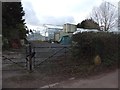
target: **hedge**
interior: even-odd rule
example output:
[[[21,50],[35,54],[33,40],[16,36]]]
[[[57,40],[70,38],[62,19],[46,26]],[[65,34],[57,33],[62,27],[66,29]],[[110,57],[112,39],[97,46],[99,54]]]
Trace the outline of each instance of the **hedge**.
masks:
[[[112,66],[110,65],[116,64],[118,63],[118,59],[120,58],[119,52],[120,54],[120,34],[116,34],[107,32],[84,32],[82,33],[78,33],[74,35],[73,35],[72,39],[75,44],[76,42],[76,45],[73,44],[72,47],[72,54],[75,60],[79,60],[82,64],[84,62],[88,63],[88,61],[91,65],[93,62],[93,58],[98,55],[99,55],[102,61],[101,61],[103,65],[108,66]]]

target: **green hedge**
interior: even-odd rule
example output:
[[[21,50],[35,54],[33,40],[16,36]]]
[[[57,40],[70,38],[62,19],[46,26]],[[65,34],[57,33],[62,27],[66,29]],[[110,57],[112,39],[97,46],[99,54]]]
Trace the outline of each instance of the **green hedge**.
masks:
[[[105,32],[82,32],[84,33],[80,33],[73,35],[72,39],[76,44],[75,46],[73,43],[72,50],[72,54],[74,58],[74,59],[79,60],[82,64],[82,62],[86,62],[93,63],[93,58],[97,55],[101,56],[102,64],[106,66],[110,66],[114,64],[117,64],[118,63],[118,59],[120,56],[120,55],[117,54],[120,53],[120,34],[116,34]]]

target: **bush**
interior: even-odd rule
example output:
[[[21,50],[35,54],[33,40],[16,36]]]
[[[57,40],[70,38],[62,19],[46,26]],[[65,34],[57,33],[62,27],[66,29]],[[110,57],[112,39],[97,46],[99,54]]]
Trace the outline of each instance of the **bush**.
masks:
[[[9,40],[3,37],[2,40],[2,49],[5,50],[10,48],[9,42],[7,41]]]
[[[78,44],[74,45],[73,44],[72,50],[74,59],[79,60],[80,60],[81,63],[82,61],[88,63],[86,62],[93,63],[93,58],[98,55],[99,55],[102,61],[102,65],[103,64],[106,66],[110,66],[114,64],[118,64],[117,63],[119,57],[118,54],[120,51],[120,45],[119,45],[120,43],[119,38],[120,40],[120,36],[119,34],[115,34],[106,32],[96,32],[98,33],[92,32],[82,32],[84,33],[80,33],[73,35],[72,40]]]

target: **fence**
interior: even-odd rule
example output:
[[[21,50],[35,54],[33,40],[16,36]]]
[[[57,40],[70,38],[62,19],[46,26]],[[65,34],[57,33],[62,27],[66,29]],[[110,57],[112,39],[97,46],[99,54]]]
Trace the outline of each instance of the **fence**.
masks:
[[[67,54],[69,51],[70,46],[66,45],[55,44],[47,43],[41,43],[43,44],[39,43],[38,44],[36,43],[30,43],[25,46],[27,47],[25,47],[21,50],[15,51],[17,50],[10,51],[2,55],[2,58],[3,70],[27,70],[31,72],[37,68],[42,64],[45,62],[52,60],[58,60],[58,58],[62,56],[65,60],[67,58]],[[10,66],[8,67],[6,69],[6,66]],[[16,68],[15,66],[16,64]]]
[[[54,59],[55,60],[59,59],[57,58],[61,56],[65,58],[66,59],[67,54],[69,51],[69,47],[71,46],[65,45],[55,44],[45,43],[39,44],[33,43],[29,43],[29,44],[26,48],[27,58],[26,56],[28,70],[31,71],[32,71],[38,67],[44,62],[46,62]]]
[[[3,71],[10,70],[27,70],[26,64],[27,65],[25,57],[26,57],[26,55],[25,48],[23,48],[20,50],[14,49],[13,51],[13,49],[9,51],[4,51],[2,54],[2,64],[3,70],[2,68]]]

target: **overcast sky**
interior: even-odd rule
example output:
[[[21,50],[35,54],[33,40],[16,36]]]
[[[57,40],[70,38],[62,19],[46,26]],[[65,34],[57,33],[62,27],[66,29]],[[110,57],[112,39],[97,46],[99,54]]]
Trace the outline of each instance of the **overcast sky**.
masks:
[[[66,23],[71,23],[76,24],[89,17],[90,13],[91,12],[93,7],[99,6],[103,1],[106,1],[104,0],[22,0],[23,8],[25,12],[25,16],[26,22],[28,27],[31,28],[35,26],[37,26],[37,27],[42,24],[51,24],[62,25]],[[111,4],[117,5],[117,2],[120,0],[105,0],[107,1],[113,3]]]

